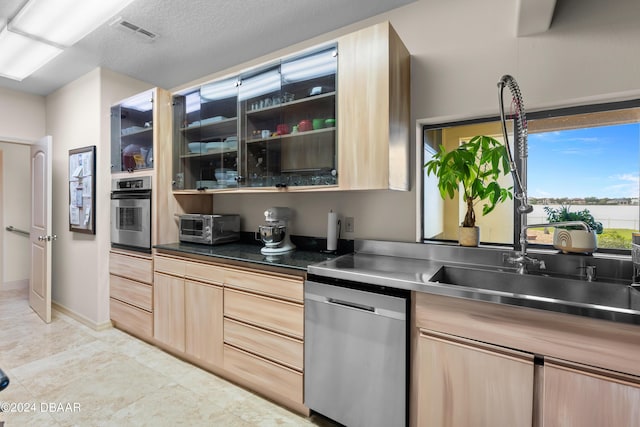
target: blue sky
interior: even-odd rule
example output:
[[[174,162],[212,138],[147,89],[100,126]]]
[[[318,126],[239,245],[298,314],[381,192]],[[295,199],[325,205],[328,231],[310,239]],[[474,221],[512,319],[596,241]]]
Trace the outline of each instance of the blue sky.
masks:
[[[533,197],[607,197],[611,198],[624,197],[638,197],[639,187],[640,152],[640,124],[628,124],[533,134],[529,134],[528,173],[528,196]]]

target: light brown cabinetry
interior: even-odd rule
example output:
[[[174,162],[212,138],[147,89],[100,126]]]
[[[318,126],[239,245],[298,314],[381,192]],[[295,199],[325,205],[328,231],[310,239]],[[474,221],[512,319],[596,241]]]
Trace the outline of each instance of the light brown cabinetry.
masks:
[[[228,77],[174,93],[173,189],[175,193],[222,192],[306,191],[388,189],[409,190],[410,98],[410,54],[388,21],[338,38],[290,57],[280,58],[252,69],[232,71]]]
[[[532,426],[534,368],[532,355],[509,350],[499,349],[441,335],[435,336],[426,332],[420,332],[418,348],[420,369],[418,380],[418,426],[425,426],[487,427],[498,426]]]
[[[230,268],[225,279],[224,300],[224,315],[225,319],[224,336],[224,363],[225,369],[237,376],[250,386],[271,398],[296,409],[303,410],[303,344],[304,326],[303,281],[301,277],[265,274]]]
[[[308,410],[303,403],[303,339],[304,329],[303,276],[267,272],[210,262],[193,260],[167,254],[156,254],[154,263],[156,292],[154,296],[155,340],[161,347],[230,379],[294,410],[307,415]]]
[[[543,404],[543,426],[550,426],[560,425],[564,427],[635,426],[640,425],[640,378],[624,376],[614,376],[612,372],[598,371],[586,366],[574,365],[568,365],[562,362],[545,361],[544,371]]]
[[[151,339],[153,332],[153,259],[149,256],[112,251],[109,255],[110,289],[110,317],[115,326],[144,339]]]
[[[339,187],[343,190],[387,189],[408,190],[410,181],[409,171],[410,91],[410,54],[389,22],[384,22],[338,38],[339,57],[338,76],[338,165]]]
[[[209,266],[199,266],[199,264],[175,258],[165,257],[156,255],[155,273],[154,318],[155,324],[154,337],[157,341],[173,350],[191,357],[197,361],[216,366],[222,366],[222,300],[223,294],[221,283],[216,281],[216,273],[219,269]],[[211,275],[203,274],[203,271],[213,271]]]
[[[537,426],[594,426],[609,425],[636,426],[640,417],[640,368],[637,363],[640,352],[640,327],[632,325],[526,308],[424,294],[414,293],[415,315],[412,397],[411,426],[431,425],[424,420],[431,420],[442,412],[433,401],[434,389],[445,396],[462,393],[451,405],[457,406],[460,413],[476,413],[470,425],[517,425],[521,423]],[[463,380],[485,376],[488,384],[506,373],[517,376],[516,369],[522,359],[529,363],[535,353],[537,362],[525,371],[534,373],[532,382],[528,373],[520,378],[521,390],[512,389],[510,394],[500,397],[503,402],[496,413],[503,415],[513,407],[526,404],[525,392],[530,393],[533,414],[521,408],[522,417],[504,424],[494,421],[495,414],[478,412],[474,405],[483,404],[485,397],[482,390],[463,384]],[[434,371],[432,353],[440,355],[443,378],[432,378],[429,373]],[[476,346],[482,352],[490,352],[492,362],[485,360],[478,366]],[[453,425],[465,425],[465,420],[458,420]],[[434,342],[434,337],[447,343]],[[498,366],[501,373],[493,372]],[[453,355],[460,352],[465,357]],[[469,348],[463,350],[460,343]]]
[[[156,272],[154,285],[155,289],[154,300],[154,338],[158,341],[180,352],[185,352],[185,299],[184,295],[185,289],[184,278],[171,276]]]
[[[223,310],[223,291],[221,287],[188,280],[185,283],[185,349],[186,353],[198,359],[214,365],[221,366],[223,359],[222,343],[223,339],[223,323],[221,322]]]

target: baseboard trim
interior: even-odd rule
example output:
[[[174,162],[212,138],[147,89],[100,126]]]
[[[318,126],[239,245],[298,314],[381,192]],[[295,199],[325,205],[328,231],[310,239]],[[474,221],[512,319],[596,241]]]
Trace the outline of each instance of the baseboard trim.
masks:
[[[113,326],[110,320],[102,323],[97,323],[78,313],[56,302],[52,301],[52,308],[57,311],[73,319],[94,330],[99,331],[105,330],[113,327]]]

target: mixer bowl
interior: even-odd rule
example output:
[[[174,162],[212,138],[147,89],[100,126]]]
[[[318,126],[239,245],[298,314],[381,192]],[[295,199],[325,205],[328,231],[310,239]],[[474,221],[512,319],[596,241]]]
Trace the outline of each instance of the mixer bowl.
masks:
[[[259,230],[260,237],[263,243],[268,247],[273,247],[279,245],[284,239],[286,235],[286,226],[280,225],[260,225]]]

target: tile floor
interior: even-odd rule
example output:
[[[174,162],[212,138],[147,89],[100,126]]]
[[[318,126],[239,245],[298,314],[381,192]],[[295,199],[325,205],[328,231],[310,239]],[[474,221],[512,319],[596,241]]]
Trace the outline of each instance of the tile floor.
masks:
[[[0,427],[31,426],[217,426],[225,427],[268,426],[329,426],[334,424],[314,416],[309,419],[297,415],[245,390],[113,328],[103,331],[95,331],[54,310],[52,323],[46,324],[29,308],[26,286],[6,284],[0,286],[0,366],[10,378],[11,383],[0,395],[0,405],[11,410],[0,413]]]

